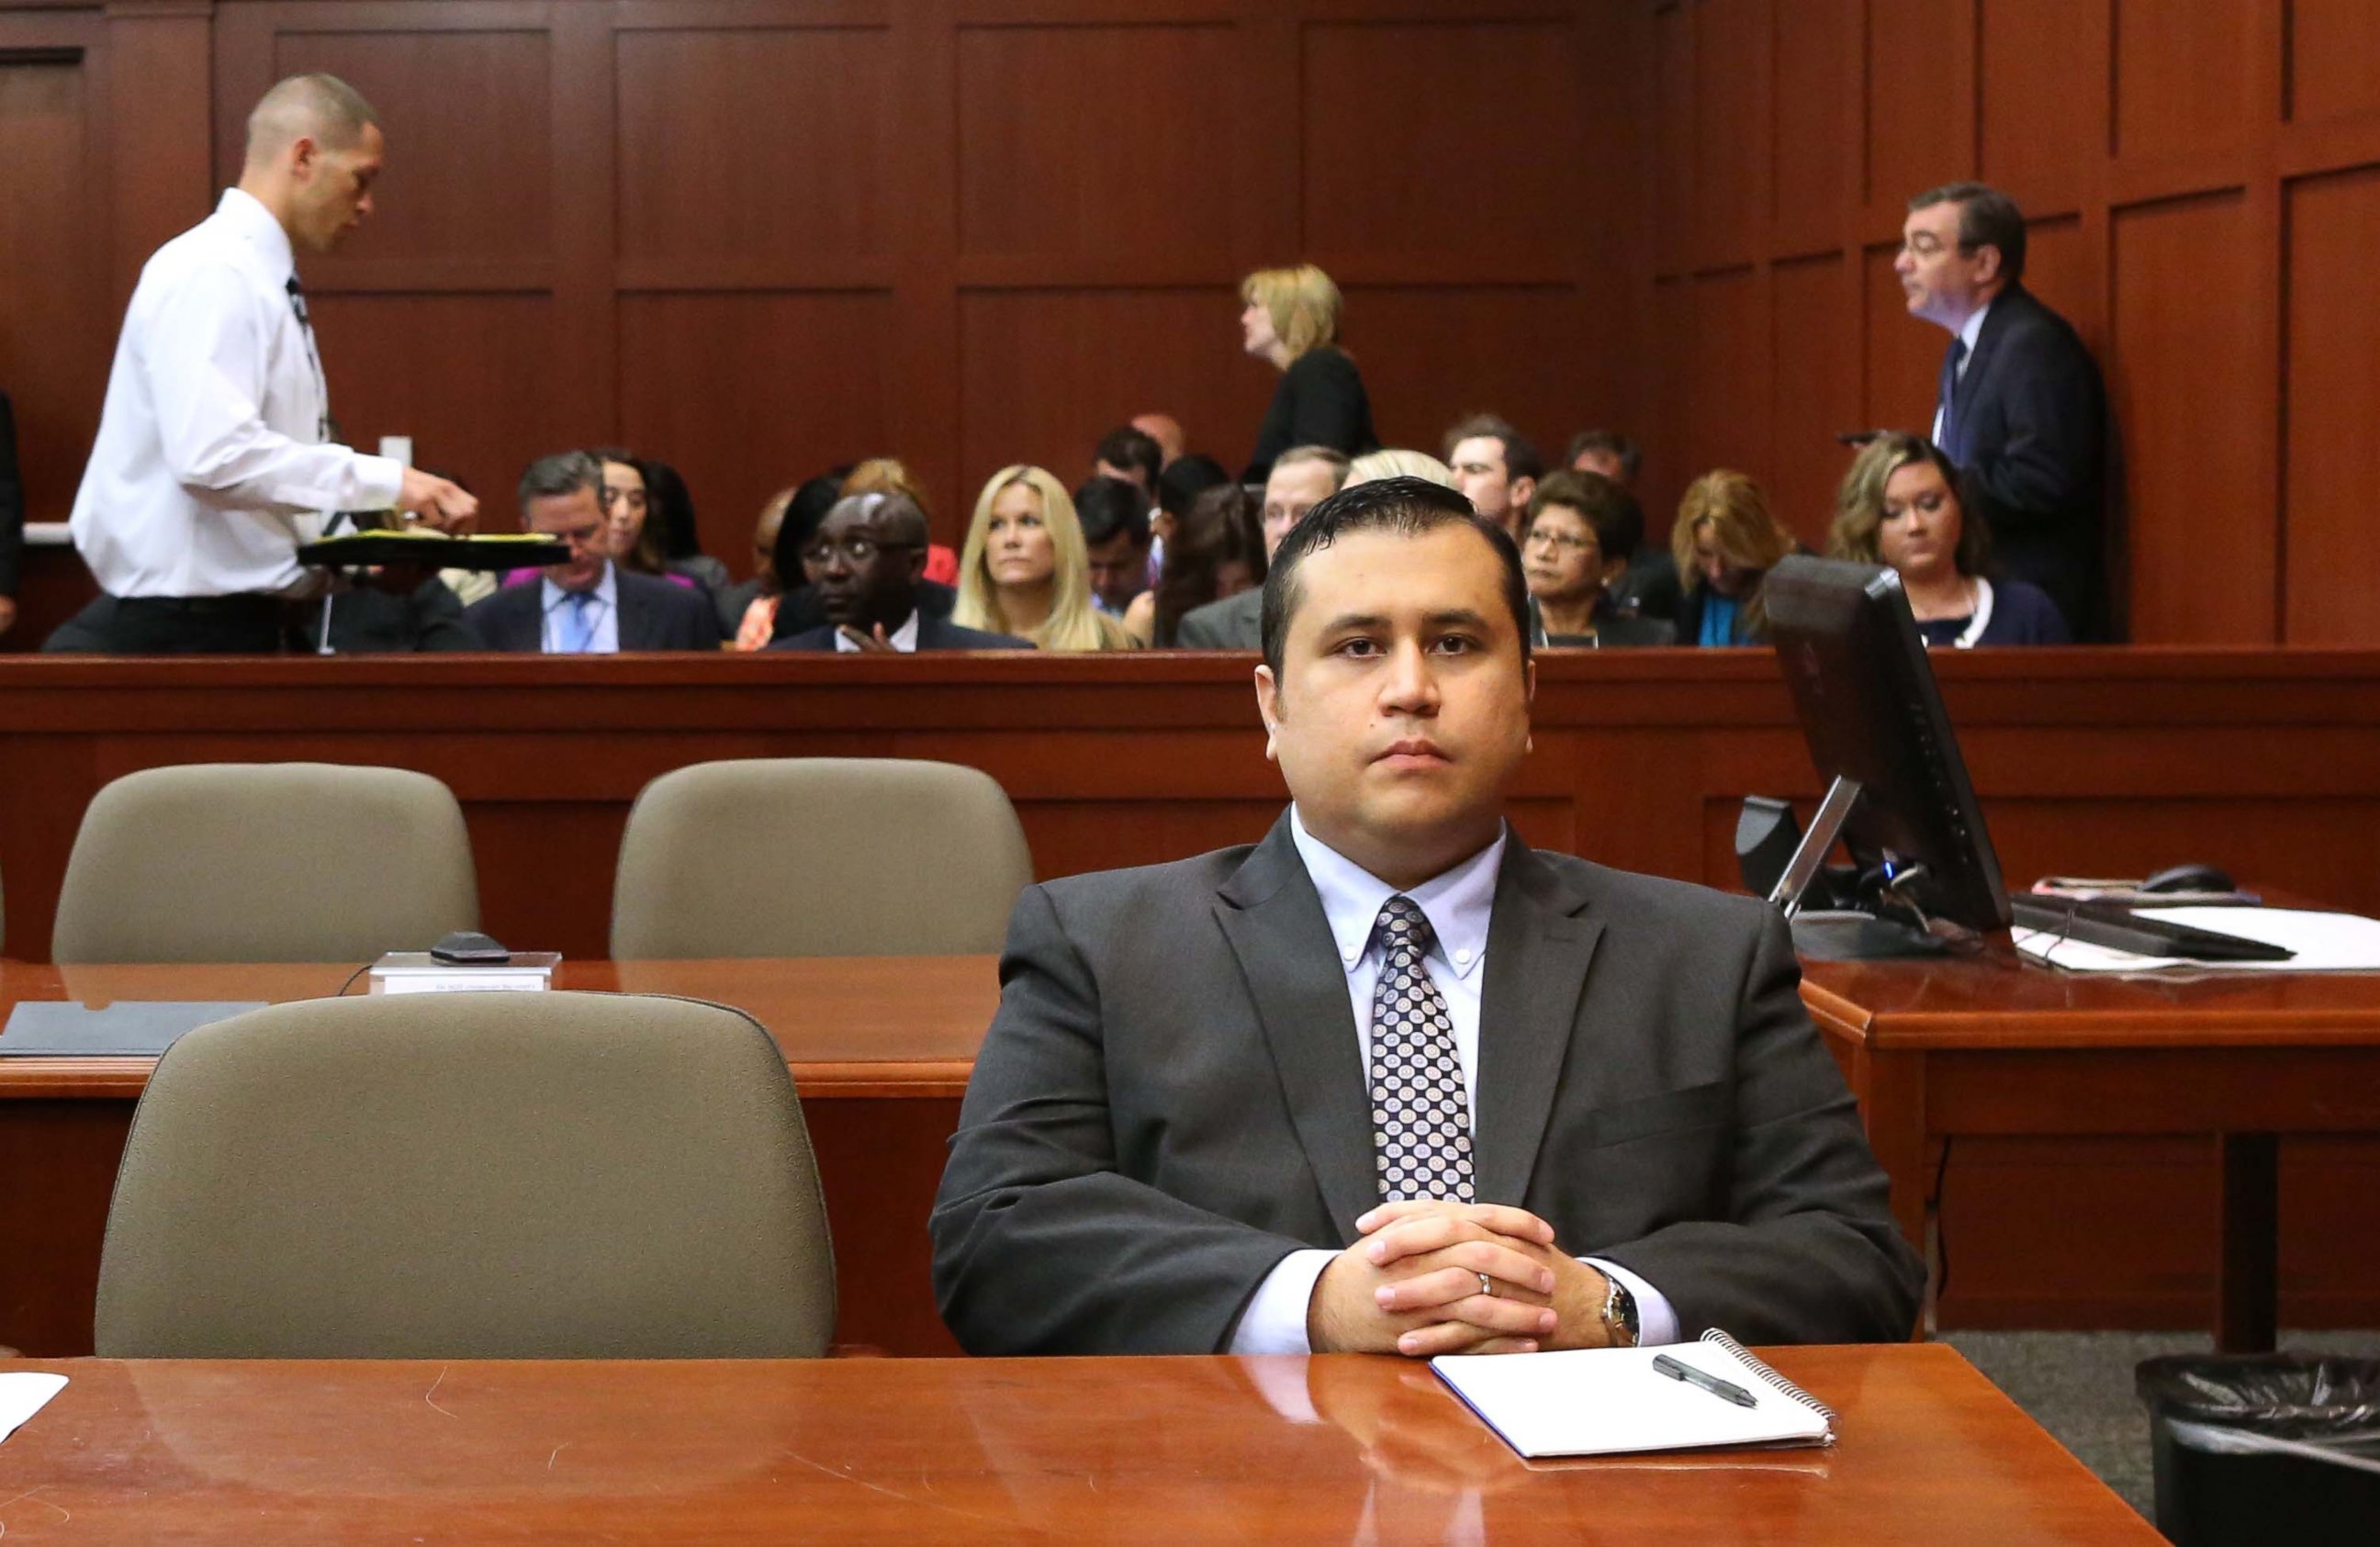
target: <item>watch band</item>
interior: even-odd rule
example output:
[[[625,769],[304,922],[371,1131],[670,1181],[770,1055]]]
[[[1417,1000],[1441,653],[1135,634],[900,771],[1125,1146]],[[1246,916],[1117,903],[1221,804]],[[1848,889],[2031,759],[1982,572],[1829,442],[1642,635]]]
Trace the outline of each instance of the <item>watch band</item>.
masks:
[[[1640,1313],[1633,1292],[1615,1275],[1607,1273],[1607,1293],[1600,1315],[1612,1347],[1632,1348],[1637,1346],[1641,1334]]]

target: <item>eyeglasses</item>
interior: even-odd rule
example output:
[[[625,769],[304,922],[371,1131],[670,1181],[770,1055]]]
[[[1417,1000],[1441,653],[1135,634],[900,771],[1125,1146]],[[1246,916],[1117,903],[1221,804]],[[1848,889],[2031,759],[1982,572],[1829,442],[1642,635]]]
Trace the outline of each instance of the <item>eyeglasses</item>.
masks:
[[[866,564],[880,551],[902,551],[913,550],[917,545],[913,543],[862,538],[852,538],[840,540],[819,539],[801,550],[800,557],[804,564],[824,566],[838,553],[852,566]]]
[[[1583,553],[1594,550],[1600,546],[1594,538],[1559,532],[1541,526],[1531,530],[1524,539],[1524,547],[1542,543],[1566,553]]]

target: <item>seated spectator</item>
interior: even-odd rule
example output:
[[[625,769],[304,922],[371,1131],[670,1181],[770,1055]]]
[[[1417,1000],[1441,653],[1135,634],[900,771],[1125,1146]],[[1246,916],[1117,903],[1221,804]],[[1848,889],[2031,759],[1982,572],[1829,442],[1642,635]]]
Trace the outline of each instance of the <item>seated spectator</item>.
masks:
[[[1140,490],[1145,502],[1153,501],[1157,483],[1165,460],[1161,446],[1154,437],[1130,425],[1109,431],[1099,441],[1095,451],[1094,476],[1112,478],[1134,485]]]
[[[1970,514],[1960,472],[1938,447],[1912,434],[1887,431],[1860,451],[1841,486],[1828,550],[1828,557],[1892,567],[1899,574],[1921,635],[1930,647],[2070,643],[2062,614],[2047,593],[2022,579],[1986,577],[1992,568],[1988,527],[1979,513]]]
[[[1601,608],[1607,586],[1627,569],[1626,556],[1641,540],[1645,524],[1640,506],[1625,489],[1600,475],[1564,470],[1548,475],[1538,485],[1529,505],[1521,550],[1528,591],[1532,645],[1548,647],[1613,647],[1675,644],[1675,628],[1665,620],[1612,617]]]
[[[644,465],[626,450],[617,447],[598,447],[589,452],[604,473],[601,495],[613,560],[623,568],[639,574],[664,577],[684,587],[696,588],[698,583],[689,575],[671,575],[662,557],[658,526],[650,522],[650,491],[645,477]],[[505,577],[505,585],[521,584],[535,576],[536,571],[516,571]]]
[[[1491,414],[1476,414],[1458,421],[1445,435],[1445,458],[1453,475],[1455,488],[1470,499],[1478,514],[1502,526],[1517,539],[1524,514],[1545,470],[1542,457],[1535,446],[1511,422]]]
[[[1023,637],[1044,650],[1080,652],[1128,648],[1133,645],[1121,622],[1092,606],[1087,554],[1071,498],[1053,475],[1037,466],[1012,465],[988,479],[979,496],[961,558],[957,604],[951,616],[962,627]]]
[[[1198,494],[1217,484],[1233,481],[1228,470],[1217,460],[1203,453],[1188,453],[1173,460],[1160,472],[1157,492],[1157,510],[1151,516],[1152,537],[1148,586],[1153,588],[1160,579],[1165,548]]]
[[[1091,477],[1075,491],[1074,499],[1088,557],[1094,604],[1103,611],[1122,618],[1136,598],[1148,591],[1149,555],[1153,541],[1148,495],[1135,484],[1104,475]]]
[[[1342,488],[1351,465],[1347,457],[1327,446],[1295,446],[1281,453],[1267,479],[1262,514],[1264,548],[1268,565],[1283,538],[1317,504]],[[1261,589],[1248,591],[1196,608],[1184,617],[1176,632],[1176,648],[1211,650],[1256,650],[1261,647]]]
[[[1184,454],[1186,448],[1186,435],[1180,422],[1171,415],[1160,412],[1150,412],[1135,416],[1130,422],[1132,428],[1148,436],[1158,442],[1161,452],[1160,472]]]
[[[798,490],[789,488],[779,490],[763,507],[755,526],[753,539],[754,575],[714,593],[722,622],[732,630],[731,649],[741,652],[756,651],[766,647],[773,634],[774,620],[783,587],[774,567],[774,546],[786,512]]]
[[[1321,445],[1347,457],[1378,449],[1367,395],[1354,358],[1337,344],[1343,300],[1338,288],[1321,269],[1307,263],[1294,268],[1257,271],[1242,283],[1244,352],[1269,362],[1283,373],[1262,424],[1251,458],[1239,481],[1254,485],[1265,481],[1276,461],[1292,446]]]
[[[585,654],[638,650],[714,650],[720,642],[719,622],[709,600],[693,588],[624,569],[612,559],[614,536],[603,508],[604,474],[601,464],[587,453],[574,452],[541,458],[528,466],[517,492],[524,529],[566,540],[571,556],[544,569],[536,583],[506,586],[466,610],[465,621],[487,648],[502,651]]]
[[[695,507],[684,478],[672,465],[646,457],[639,462],[648,495],[650,526],[657,533],[659,555],[664,574],[683,576],[713,596],[730,585],[732,577],[725,564],[702,551]],[[722,613],[722,627],[734,628],[737,614]]]
[[[419,565],[385,566],[367,583],[337,591],[329,598],[328,652],[338,655],[472,651],[483,648],[477,634],[467,624],[465,605],[441,575]],[[309,620],[297,630],[297,645],[303,653],[318,652],[322,643],[319,609],[309,608]]]
[[[1627,569],[1606,591],[1604,611],[1607,616],[1671,620],[1678,610],[1681,595],[1679,571],[1666,545],[1642,544],[1627,555]],[[1630,437],[1616,431],[1590,428],[1572,437],[1564,462],[1572,470],[1599,474],[1633,492],[1641,466],[1641,449]]]
[[[912,653],[919,651],[1031,648],[1026,639],[959,627],[943,617],[926,614],[917,605],[917,587],[922,574],[929,528],[924,512],[903,493],[873,492],[844,497],[831,509],[802,556],[803,574],[822,602],[830,623],[770,644],[769,649],[851,653]]]
[[[1125,616],[1125,625],[1136,640],[1162,648],[1175,647],[1182,619],[1194,609],[1252,591],[1260,586],[1266,571],[1266,545],[1260,510],[1243,486],[1226,481],[1200,493],[1177,533],[1158,586],[1136,599]]]
[[[921,482],[896,458],[880,457],[865,460],[851,469],[844,478],[841,491],[844,496],[871,492],[897,492],[905,495],[925,514],[931,528],[931,503]],[[946,546],[929,542],[925,577],[946,589],[954,586],[958,571],[957,554]]]
[[[1632,491],[1641,466],[1641,449],[1628,437],[1613,430],[1592,429],[1581,431],[1571,439],[1563,463],[1572,471],[1596,473]]]
[[[1676,622],[1677,643],[1692,646],[1724,646],[1766,643],[1768,630],[1759,588],[1767,570],[1801,545],[1774,517],[1760,486],[1742,472],[1718,469],[1694,481],[1682,500],[1670,540],[1678,573],[1694,577],[1683,594]]]
[[[1351,488],[1378,479],[1392,477],[1415,477],[1460,491],[1452,471],[1446,464],[1426,453],[1408,449],[1382,449],[1353,459],[1343,488]]]

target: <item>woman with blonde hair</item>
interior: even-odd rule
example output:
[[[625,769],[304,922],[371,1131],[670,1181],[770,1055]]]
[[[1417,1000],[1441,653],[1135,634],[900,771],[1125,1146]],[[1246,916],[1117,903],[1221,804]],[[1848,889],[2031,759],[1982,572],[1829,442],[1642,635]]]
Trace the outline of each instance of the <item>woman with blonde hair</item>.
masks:
[[[1440,459],[1418,450],[1388,448],[1353,458],[1342,489],[1390,477],[1414,477],[1451,489],[1458,489],[1452,470]]]
[[[1766,643],[1768,630],[1760,587],[1767,573],[1780,559],[1800,550],[1797,538],[1774,517],[1760,485],[1742,472],[1721,468],[1696,478],[1682,496],[1671,534],[1671,549],[1679,574],[1688,581],[1676,620],[1678,644],[1719,646]]]
[[[1890,431],[1871,441],[1854,460],[1840,488],[1828,550],[1829,558],[1892,567],[1899,575],[1921,635],[1930,647],[2070,643],[2062,616],[2046,592],[2022,580],[1988,577],[1991,567],[1988,530],[1979,512],[1970,514],[1961,475],[1941,449],[1914,435]]]
[[[1319,444],[1352,457],[1378,448],[1365,387],[1353,359],[1337,343],[1342,300],[1336,285],[1320,268],[1305,263],[1293,268],[1260,270],[1246,276],[1241,288],[1244,350],[1284,372],[1262,424],[1243,483],[1263,484],[1276,457],[1293,446]]]
[[[961,626],[1027,638],[1043,650],[1081,652],[1132,647],[1133,641],[1117,620],[1093,608],[1087,550],[1071,498],[1055,476],[1038,466],[1013,465],[995,474],[981,489],[960,558],[958,598],[952,620]]]

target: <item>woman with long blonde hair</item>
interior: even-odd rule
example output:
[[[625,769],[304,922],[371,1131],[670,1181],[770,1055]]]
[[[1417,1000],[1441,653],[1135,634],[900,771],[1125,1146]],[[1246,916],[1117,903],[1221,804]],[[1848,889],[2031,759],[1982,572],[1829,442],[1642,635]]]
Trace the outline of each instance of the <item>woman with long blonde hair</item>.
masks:
[[[1766,643],[1768,628],[1760,587],[1769,568],[1801,546],[1791,533],[1774,517],[1761,486],[1742,472],[1720,468],[1695,479],[1682,497],[1671,532],[1671,549],[1679,574],[1687,582],[1676,622],[1680,645],[1724,646]]]
[[[959,562],[958,599],[952,618],[959,626],[1025,637],[1044,650],[1075,652],[1129,648],[1134,643],[1117,620],[1093,608],[1087,550],[1070,495],[1056,477],[1038,466],[1013,465],[993,475],[980,491]]]
[[[1367,395],[1353,358],[1337,343],[1342,301],[1338,287],[1321,269],[1311,264],[1250,272],[1241,286],[1243,349],[1284,373],[1262,424],[1243,483],[1261,485],[1280,453],[1294,446],[1323,445],[1352,457],[1378,448]]]

